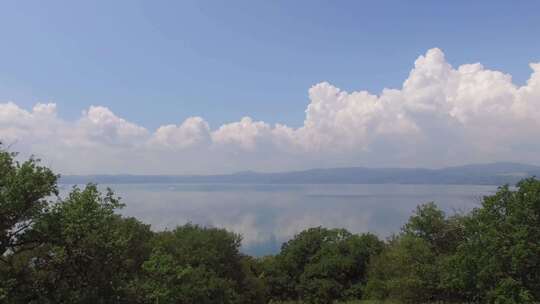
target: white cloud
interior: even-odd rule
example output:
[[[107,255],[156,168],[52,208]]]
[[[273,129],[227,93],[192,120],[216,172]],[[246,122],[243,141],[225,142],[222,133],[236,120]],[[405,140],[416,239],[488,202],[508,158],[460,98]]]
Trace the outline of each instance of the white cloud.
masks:
[[[178,125],[169,124],[152,131],[118,116],[104,106],[92,106],[84,112],[79,120],[72,122],[57,117],[55,104],[38,104],[31,110],[22,109],[13,102],[0,103],[0,139],[6,143],[16,143],[13,149],[36,154],[51,161],[61,172],[92,173],[102,172],[157,173],[217,172],[251,169],[260,170],[287,170],[311,167],[359,165],[378,166],[437,166],[480,161],[513,160],[540,164],[540,144],[537,140],[540,123],[540,63],[530,64],[533,73],[525,86],[516,86],[508,74],[487,69],[479,63],[465,64],[455,68],[448,63],[440,49],[430,49],[416,60],[408,77],[400,89],[385,89],[378,95],[366,91],[346,92],[324,81],[309,88],[309,97],[304,124],[297,129],[281,124],[273,125],[244,116],[240,121],[225,124],[213,130],[202,117],[190,117]]]
[[[540,116],[540,63],[534,63],[529,65],[533,71],[533,73],[528,81],[526,86],[519,88],[517,92],[517,99],[513,107],[514,112],[520,117],[534,120],[538,120]]]
[[[56,105],[53,103],[44,104],[40,103],[36,104],[31,111],[27,111],[19,107],[13,102],[0,103],[0,141],[7,143],[13,143],[29,137],[40,137],[35,140],[46,140],[54,134],[54,130],[58,128],[58,121],[56,117]]]
[[[309,91],[310,103],[306,111],[306,119],[303,127],[296,130],[298,138],[307,151],[350,150],[364,151],[369,149],[370,143],[378,137],[388,134],[398,134],[402,135],[418,133],[418,129],[414,122],[408,118],[399,99],[399,93],[394,90],[385,90],[381,96],[373,95],[366,91],[348,93],[324,82],[312,87]]]
[[[94,142],[112,145],[141,145],[148,135],[148,131],[144,128],[128,121],[115,115],[112,111],[105,107],[101,106],[91,106],[88,110],[83,112],[82,118],[78,122],[76,127],[81,133],[75,135],[78,136],[83,136]]]
[[[210,142],[210,129],[208,123],[200,117],[190,117],[181,124],[177,126],[172,124],[159,127],[152,136],[151,145],[157,148],[163,147],[175,149],[182,149],[199,145]]]
[[[259,140],[267,138],[270,134],[271,129],[269,125],[261,121],[254,121],[249,117],[243,117],[239,122],[235,122],[223,125],[212,134],[212,138],[215,143],[237,145],[246,150],[253,150]]]

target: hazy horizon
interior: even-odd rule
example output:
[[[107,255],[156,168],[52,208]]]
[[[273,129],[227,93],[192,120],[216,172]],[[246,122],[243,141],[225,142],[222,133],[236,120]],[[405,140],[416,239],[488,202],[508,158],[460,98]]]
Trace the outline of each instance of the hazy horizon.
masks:
[[[430,170],[435,170],[466,167],[475,166],[506,165],[511,165],[535,167],[540,167],[540,165],[538,165],[520,162],[512,162],[499,161],[495,162],[475,163],[468,163],[461,165],[434,167],[387,167],[355,166],[333,167],[315,167],[298,170],[288,170],[268,171],[246,170],[226,172],[211,174],[188,174],[190,173],[182,174],[139,174],[122,173],[106,174],[101,173],[83,174],[64,174],[61,172],[58,173],[64,176],[107,176],[123,176],[121,175],[130,176],[130,175],[137,176],[201,176],[224,175],[230,175],[250,173],[259,174],[289,173],[333,169],[356,169],[354,168],[363,169],[407,169]]]

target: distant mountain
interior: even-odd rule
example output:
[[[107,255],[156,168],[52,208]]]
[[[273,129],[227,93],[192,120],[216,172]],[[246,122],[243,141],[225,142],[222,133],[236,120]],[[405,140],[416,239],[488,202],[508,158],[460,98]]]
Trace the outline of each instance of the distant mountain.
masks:
[[[523,178],[533,176],[540,176],[540,166],[536,166],[517,163],[501,163],[475,164],[437,169],[415,168],[372,168],[360,167],[317,169],[298,171],[271,173],[264,173],[248,171],[231,174],[213,175],[74,175],[62,176],[60,182],[64,184],[84,184],[90,182],[102,184],[153,183],[224,183],[247,184],[385,184],[467,184],[490,185],[514,184]]]

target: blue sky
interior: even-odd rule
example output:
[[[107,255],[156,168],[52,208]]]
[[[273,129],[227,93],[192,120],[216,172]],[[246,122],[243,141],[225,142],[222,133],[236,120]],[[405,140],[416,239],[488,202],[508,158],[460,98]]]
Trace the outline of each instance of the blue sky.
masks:
[[[89,105],[105,105],[116,114],[151,130],[165,123],[178,123],[191,116],[203,116],[213,128],[246,115],[272,124],[278,122],[294,127],[302,125],[308,100],[307,89],[315,84],[325,80],[346,91],[365,89],[378,94],[383,87],[399,88],[409,72],[416,57],[434,46],[443,49],[450,64],[481,62],[488,68],[512,74],[516,84],[523,84],[530,75],[529,62],[540,61],[540,1],[310,1],[4,1],[0,8],[0,101],[15,101],[21,107],[30,108],[37,102],[56,102],[61,118],[76,120]]]
[[[61,173],[148,173],[152,174],[219,173],[247,170],[281,171],[323,167],[363,166],[374,167],[433,167],[512,160],[540,165],[540,142],[529,140],[540,136],[540,1],[529,1],[134,1],[125,1],[4,1],[0,6],[0,141],[25,155],[36,154]]]

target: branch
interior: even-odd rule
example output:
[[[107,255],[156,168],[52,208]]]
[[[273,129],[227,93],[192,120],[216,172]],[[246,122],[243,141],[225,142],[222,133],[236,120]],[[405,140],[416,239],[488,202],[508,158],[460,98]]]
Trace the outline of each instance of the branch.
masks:
[[[0,256],[0,261],[3,262],[8,265],[11,265],[8,260],[5,259],[4,256]]]
[[[25,224],[20,227],[20,228],[15,231],[11,233],[9,233],[9,238],[11,238],[15,236],[19,233],[28,228],[33,224],[33,223],[32,219]]]

